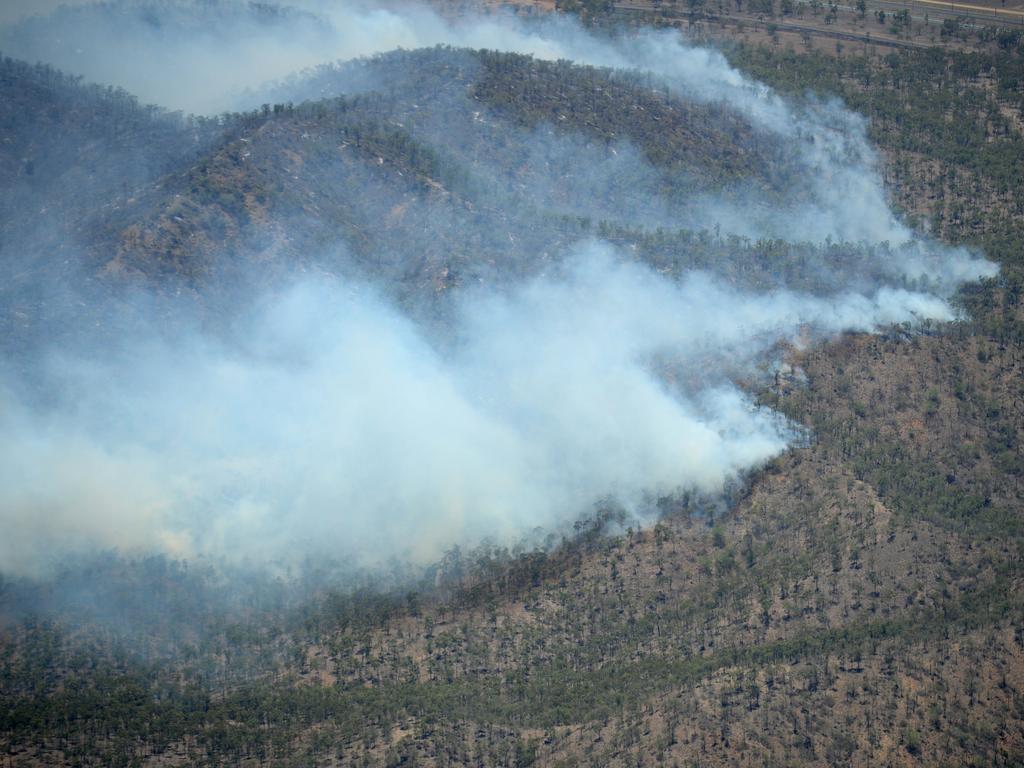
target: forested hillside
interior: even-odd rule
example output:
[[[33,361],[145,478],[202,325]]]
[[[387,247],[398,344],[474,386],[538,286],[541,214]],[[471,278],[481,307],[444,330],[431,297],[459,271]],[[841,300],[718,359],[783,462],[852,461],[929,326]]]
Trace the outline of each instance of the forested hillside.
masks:
[[[256,113],[223,116],[230,130],[224,141],[181,176],[167,178],[140,224],[121,232],[117,262],[144,272],[156,267],[199,277],[205,260],[226,251],[273,250],[277,259],[308,259],[342,240],[359,262],[394,253],[396,285],[417,286],[431,280],[446,284],[497,278],[536,267],[538,258],[589,234],[641,221],[668,226],[675,212],[681,215],[691,189],[728,189],[743,180],[782,190],[795,162],[773,136],[759,135],[744,119],[724,108],[687,103],[632,76],[562,63],[550,64],[519,55],[439,49],[395,53],[313,73],[290,88],[298,94],[362,90],[351,81],[387,84],[378,90],[302,103],[276,103]],[[592,160],[593,178],[583,185],[576,177],[581,153]],[[638,149],[654,171],[635,161]]]
[[[220,131],[212,122],[188,120],[152,106],[141,106],[136,98],[119,89],[90,84],[42,64],[31,64],[5,57],[0,62],[0,124],[4,140],[0,144],[0,252],[4,261],[4,279],[0,288],[2,347],[23,350],[69,321],[60,287],[66,280],[86,281],[93,276],[80,270],[80,256],[97,238],[97,229],[123,227],[128,207],[149,185],[172,169],[192,160]]]
[[[750,189],[790,207],[806,202],[807,189],[795,182],[804,170],[793,148],[722,105],[684,101],[646,76],[542,61],[518,54],[437,49],[388,54],[352,64],[319,69],[286,86],[296,97],[341,91],[352,94],[313,101],[268,103],[259,111],[185,120],[139,105],[125,93],[81,84],[58,73],[9,61],[9,130],[8,165],[21,164],[8,183],[8,251],[23,262],[16,302],[54,276],[53,247],[66,251],[102,295],[124,278],[180,282],[191,292],[215,291],[239,279],[252,280],[253,264],[266,271],[264,283],[300,264],[360,270],[380,278],[410,306],[452,287],[500,282],[534,272],[573,243],[595,235],[636,249],[641,258],[677,275],[695,267],[726,273],[733,284],[763,287],[772,283],[825,291],[832,282],[812,266],[823,260],[852,274],[885,257],[856,242],[831,245],[718,233],[699,201],[711,193],[742,203]],[[58,300],[13,312],[33,325],[52,312]],[[32,109],[14,110],[17,99],[32,101]]]
[[[663,361],[662,380],[684,388],[714,367],[793,425],[791,447],[759,469],[736,476],[721,493],[679,492],[661,496],[646,526],[614,499],[599,501],[572,526],[547,532],[546,540],[454,546],[432,566],[357,572],[338,562],[256,572],[165,555],[71,558],[46,579],[0,573],[0,747],[9,765],[568,765],[1018,765],[1024,762],[1024,194],[1024,52],[1014,47],[971,53],[931,48],[862,59],[737,44],[727,52],[732,64],[802,104],[837,96],[866,117],[890,194],[910,228],[994,259],[999,275],[958,289],[953,322],[893,323],[877,333],[820,334],[779,342],[749,365],[711,347],[699,358]],[[671,281],[701,269],[735,290],[795,293],[829,301],[839,285],[892,281],[893,291],[929,287],[929,278],[892,277],[890,265],[918,251],[886,242],[815,239],[786,231],[759,237],[717,227],[707,199],[768,219],[816,202],[804,150],[722,101],[685,99],[652,76],[512,54],[440,46],[327,66],[276,85],[262,110],[184,119],[46,68],[5,59],[0,84],[0,221],[6,286],[0,294],[4,346],[12,360],[69,315],[45,287],[70,253],[103,300],[73,312],[74,322],[90,326],[127,287],[149,286],[160,296],[187,295],[209,325],[230,327],[229,299],[241,284],[271,285],[297,270],[338,279],[369,276],[439,338],[452,331],[453,303],[483,286],[500,286],[553,269],[576,241],[599,238]]]

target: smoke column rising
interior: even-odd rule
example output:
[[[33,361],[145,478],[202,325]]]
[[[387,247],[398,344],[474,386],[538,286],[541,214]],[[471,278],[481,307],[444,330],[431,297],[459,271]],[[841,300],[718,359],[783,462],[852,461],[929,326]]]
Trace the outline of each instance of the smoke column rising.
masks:
[[[570,521],[596,499],[612,495],[639,512],[648,497],[690,487],[714,493],[730,478],[782,452],[792,432],[778,416],[756,408],[735,386],[711,373],[696,392],[673,391],[649,371],[658,357],[684,367],[705,366],[718,355],[753,362],[773,343],[813,328],[822,333],[953,316],[942,299],[888,289],[827,300],[794,294],[752,295],[735,292],[698,273],[678,286],[618,258],[606,245],[584,245],[558,276],[537,279],[510,293],[475,297],[461,311],[462,340],[453,354],[442,355],[401,315],[365,290],[302,284],[288,290],[250,320],[246,353],[200,337],[130,341],[131,363],[58,357],[50,361],[50,380],[59,382],[62,402],[43,419],[8,395],[4,398],[0,470],[5,536],[0,553],[5,570],[31,571],[47,564],[53,552],[104,548],[264,560],[311,554],[352,557],[370,565],[393,556],[426,562],[454,542],[515,538],[539,525],[551,530]]]
[[[909,243],[914,234],[891,213],[877,169],[877,158],[867,139],[864,119],[833,101],[795,106],[733,68],[718,51],[687,44],[676,30],[643,30],[616,38],[596,37],[570,18],[557,15],[526,21],[505,13],[462,14],[453,21],[416,2],[387,8],[370,3],[303,0],[284,6],[254,6],[233,2],[141,2],[121,3],[98,13],[96,3],[70,5],[49,17],[34,17],[0,30],[0,50],[28,60],[42,60],[97,81],[122,86],[145,101],[191,112],[207,114],[259,106],[266,83],[314,66],[402,48],[411,49],[439,45],[518,52],[543,59],[650,72],[675,93],[692,100],[727,104],[758,128],[776,134],[799,149],[807,169],[800,181],[815,204],[783,209],[750,205],[757,192],[741,204],[709,199],[694,218],[715,220],[724,231],[751,237],[779,237],[790,240]],[[992,267],[961,253],[952,259],[947,251],[936,259],[927,253],[892,264],[893,276],[932,277],[952,291],[962,281],[993,274]]]
[[[48,359],[44,375],[53,401],[40,408],[12,375],[0,393],[0,528],[0,571],[39,575],[65,554],[108,549],[265,562],[331,555],[370,565],[395,557],[426,563],[455,542],[515,539],[538,527],[555,530],[610,495],[641,516],[652,498],[686,488],[710,493],[783,451],[795,434],[780,416],[756,407],[724,372],[756,368],[777,342],[895,324],[955,318],[947,299],[961,282],[994,274],[994,266],[967,253],[918,240],[890,211],[861,119],[834,103],[793,106],[730,67],[720,53],[687,45],[675,33],[650,31],[619,40],[597,39],[566,18],[525,25],[510,17],[468,17],[451,24],[428,9],[313,5],[304,14],[240,21],[229,13],[195,40],[172,23],[131,14],[72,25],[82,8],[67,10],[50,25],[16,27],[19,44],[54,63],[122,84],[147,98],[198,111],[224,110],[242,90],[313,64],[391,49],[441,43],[503,49],[609,67],[643,69],[688,100],[724,102],[762,129],[794,143],[807,170],[801,204],[754,215],[742,204],[706,197],[698,217],[740,234],[904,244],[903,259],[885,264],[892,284],[838,285],[829,296],[736,291],[711,274],[692,273],[676,284],[597,242],[582,243],[564,264],[519,286],[468,294],[456,310],[458,339],[442,348],[368,284],[302,281],[261,300],[241,325],[242,346],[197,332],[136,334],[114,352],[58,349]],[[687,387],[677,386],[651,373],[659,363],[687,373]],[[937,288],[934,294],[904,290],[899,281],[926,276]],[[179,22],[200,7],[181,3],[167,12]]]

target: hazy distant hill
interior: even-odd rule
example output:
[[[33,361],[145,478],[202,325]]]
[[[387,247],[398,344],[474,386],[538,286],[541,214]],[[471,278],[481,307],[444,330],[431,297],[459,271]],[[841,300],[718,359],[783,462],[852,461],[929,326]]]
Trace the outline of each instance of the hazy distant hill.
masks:
[[[162,182],[162,196],[148,199],[136,226],[123,230],[118,259],[139,269],[169,269],[191,275],[202,271],[202,259],[223,250],[272,249],[277,259],[309,259],[325,248],[347,247],[361,263],[387,253],[405,270],[451,281],[477,277],[493,265],[481,264],[481,255],[513,274],[572,239],[597,231],[598,224],[668,226],[695,191],[727,190],[731,182],[752,181],[769,186],[786,174],[786,151],[774,137],[759,135],[743,118],[723,107],[689,104],[636,78],[567,64],[549,64],[518,55],[490,54],[441,48],[392,54],[320,71],[278,90],[282,100],[257,113],[230,116],[224,141]],[[390,278],[388,265],[375,263],[367,269]],[[585,183],[575,176],[581,168],[592,168]],[[301,100],[308,94],[330,95],[315,101]]]
[[[23,333],[45,332],[37,325],[56,314],[66,314],[64,288],[96,275],[83,257],[102,240],[104,231],[124,226],[129,201],[146,192],[148,186],[175,168],[189,164],[212,139],[213,130],[150,106],[141,106],[134,97],[117,89],[83,83],[50,67],[4,58],[0,64],[0,241],[4,277],[0,291],[5,347],[17,342]]]
[[[432,300],[452,287],[498,282],[534,272],[579,239],[597,235],[638,250],[641,257],[677,274],[696,265],[753,287],[776,283],[817,288],[821,275],[805,266],[824,257],[838,268],[864,269],[857,245],[840,245],[825,255],[818,245],[719,237],[693,205],[703,194],[739,198],[753,187],[766,199],[801,203],[800,165],[793,149],[725,106],[684,101],[642,76],[533,59],[528,56],[434,48],[325,67],[278,86],[264,110],[188,120],[139,103],[123,92],[82,84],[51,69],[7,60],[5,80],[5,248],[20,286],[55,285],[53,248],[69,253],[61,262],[108,290],[140,278],[161,292],[168,279],[200,292],[258,271],[278,274],[312,266],[370,277],[410,304]],[[18,317],[47,316],[49,308],[17,305]]]

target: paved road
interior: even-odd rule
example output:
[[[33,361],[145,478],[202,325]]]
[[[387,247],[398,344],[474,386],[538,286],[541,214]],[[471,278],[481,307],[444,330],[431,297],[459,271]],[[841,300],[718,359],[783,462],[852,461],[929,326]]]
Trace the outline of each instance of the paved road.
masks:
[[[835,28],[805,25],[777,18],[760,21],[755,19],[743,18],[704,13],[702,18],[715,21],[740,20],[745,23],[766,28],[771,25],[783,32],[806,32],[812,35],[840,40],[906,49],[916,49],[930,47],[930,43],[896,39]],[[615,9],[621,12],[641,12],[648,13],[657,10],[651,5],[646,3],[626,2],[616,2]],[[685,12],[676,13],[675,18],[684,19],[688,16]],[[838,5],[842,10],[846,6]]]
[[[954,19],[974,27],[993,25],[1000,26],[1024,26],[1024,11],[939,0],[867,0],[868,15],[882,9],[888,12],[908,10],[913,21],[920,23],[940,24],[946,19]],[[903,48],[927,47],[929,43],[895,39],[887,36],[888,26],[879,26],[875,34],[870,28],[862,31],[801,24],[799,19],[791,17],[754,20],[744,17],[720,16],[706,10],[703,14],[706,18],[717,19],[735,18],[750,23],[773,24],[781,30],[804,32],[842,40],[867,41],[870,34],[870,41],[882,45]],[[676,18],[685,18],[689,15],[684,7],[656,6],[652,0],[627,0],[614,3],[617,10],[624,12],[662,13],[667,10]],[[854,4],[837,3],[838,8],[851,14],[858,12]],[[811,0],[795,0],[808,6]],[[822,0],[827,5],[829,0]]]
[[[1000,9],[976,5],[945,2],[941,0],[867,0],[869,14],[880,9],[888,12],[905,10],[909,11],[913,20],[925,24],[927,14],[927,23],[939,24],[945,19],[956,19],[974,26],[1024,26],[1024,11],[1013,9]],[[838,3],[837,7],[852,14],[858,12],[854,4]],[[809,0],[795,0],[803,4],[809,4]]]
[[[940,7],[954,13],[965,15],[978,15],[1002,20],[1015,21],[1019,23],[1024,23],[1024,10],[1010,9],[999,7],[986,6],[953,2],[944,2],[940,0],[914,0],[914,4]]]

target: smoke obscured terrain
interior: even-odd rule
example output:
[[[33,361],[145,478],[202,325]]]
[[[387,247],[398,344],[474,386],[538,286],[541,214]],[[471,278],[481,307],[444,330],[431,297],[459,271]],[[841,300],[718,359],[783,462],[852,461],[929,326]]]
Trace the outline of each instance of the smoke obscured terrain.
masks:
[[[10,368],[4,413],[4,568],[14,572],[45,572],[62,553],[106,550],[268,562],[330,556],[373,566],[394,557],[427,563],[453,544],[557,532],[601,499],[615,499],[640,518],[653,514],[655,500],[686,491],[714,495],[781,451],[797,432],[736,388],[737,381],[764,379],[779,362],[779,344],[804,345],[818,336],[953,319],[949,296],[962,280],[994,274],[990,263],[912,234],[888,209],[862,123],[836,103],[789,104],[738,74],[717,54],[689,47],[664,32],[601,40],[566,22],[524,26],[512,18],[463,20],[453,27],[421,8],[398,21],[428,20],[426,37],[472,41],[504,28],[513,47],[579,55],[583,64],[445,47],[395,52],[291,75],[253,112],[185,118],[142,106],[124,92],[87,86],[42,66],[6,61],[7,120],[4,257],[14,268],[5,293]],[[47,40],[78,34],[121,64],[135,55],[118,47],[130,40],[185,62],[194,25],[220,30],[239,45],[270,44],[256,34],[317,46],[306,12],[250,6],[79,6],[11,28],[18,43],[44,55]],[[363,8],[346,31],[372,48],[392,44]],[[157,40],[113,32],[140,22]],[[218,73],[235,51],[207,46],[225,61],[202,69]],[[84,71],[106,64],[83,48]]]
[[[784,89],[777,91],[673,30],[586,28],[567,16],[437,11],[414,5],[138,1],[4,7],[0,68],[0,748],[12,764],[433,765],[897,764],[975,758],[1009,766],[1024,753],[1020,554],[1023,432],[1020,192],[998,158],[1024,158],[1024,138],[1012,127],[1023,58],[1011,50],[993,56],[915,52],[852,62],[738,45],[729,56]],[[937,94],[933,112],[914,113],[917,93]],[[871,121],[828,94],[842,91]],[[994,99],[979,122],[976,99]]]

